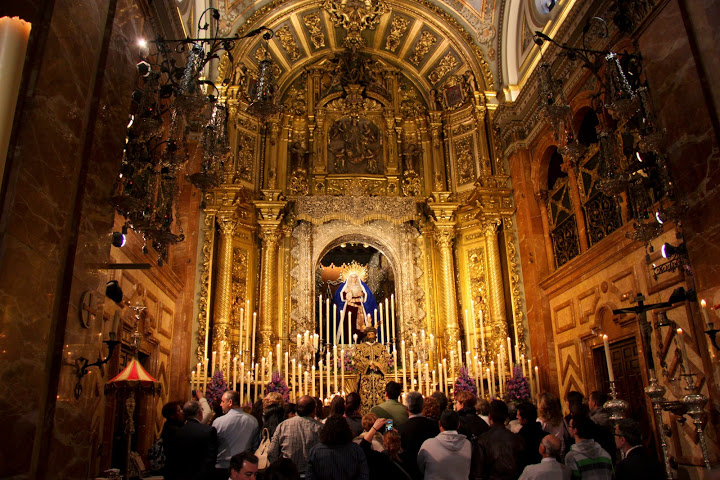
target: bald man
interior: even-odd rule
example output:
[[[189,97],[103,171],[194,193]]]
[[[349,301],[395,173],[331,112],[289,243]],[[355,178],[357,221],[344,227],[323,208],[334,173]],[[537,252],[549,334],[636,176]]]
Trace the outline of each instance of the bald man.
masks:
[[[272,462],[280,458],[288,458],[294,462],[300,474],[304,477],[307,465],[310,449],[319,442],[319,430],[323,425],[313,419],[315,408],[315,400],[309,396],[302,396],[297,403],[297,415],[284,421],[279,424],[272,438],[268,453],[268,459]]]
[[[542,459],[540,464],[528,465],[523,471],[518,480],[554,480],[559,479],[566,480],[570,480],[571,476],[571,469],[567,466],[558,462],[557,459],[561,451],[561,443],[559,439],[553,435],[546,435],[542,440],[538,449]]]

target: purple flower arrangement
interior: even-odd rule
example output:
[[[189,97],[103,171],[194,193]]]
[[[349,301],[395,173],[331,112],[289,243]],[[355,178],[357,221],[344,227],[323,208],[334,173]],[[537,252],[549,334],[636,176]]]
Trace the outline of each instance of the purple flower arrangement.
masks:
[[[522,374],[521,367],[516,365],[513,369],[513,375],[507,382],[507,396],[508,400],[521,402],[530,400],[531,394],[527,378]]]
[[[453,394],[456,394],[461,391],[468,391],[477,396],[477,387],[474,379],[470,376],[466,367],[461,367],[459,371],[459,375],[454,383],[453,388]]]
[[[287,384],[278,371],[273,371],[271,379],[266,386],[266,393],[276,392],[282,395],[285,402],[289,402],[289,389]]]
[[[212,376],[210,384],[207,387],[205,394],[207,400],[211,406],[219,406],[223,394],[229,389],[227,383],[224,378],[223,372],[219,370]]]

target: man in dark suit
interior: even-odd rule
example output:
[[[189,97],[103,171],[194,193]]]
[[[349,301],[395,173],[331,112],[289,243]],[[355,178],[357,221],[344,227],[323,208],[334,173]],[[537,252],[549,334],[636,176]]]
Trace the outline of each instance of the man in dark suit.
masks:
[[[549,433],[542,429],[541,425],[537,420],[537,408],[531,402],[522,402],[517,407],[517,418],[522,426],[518,434],[524,440],[525,448],[520,459],[520,469],[532,464],[537,464],[541,462],[543,457],[539,450],[542,440]]]
[[[201,423],[203,414],[199,402],[191,401],[184,404],[183,411],[186,423],[177,433],[176,438],[177,453],[172,470],[175,474],[175,478],[179,480],[202,480],[212,478],[214,473],[218,446],[217,432],[215,428]]]
[[[430,438],[433,438],[440,433],[438,423],[422,415],[424,400],[422,395],[418,392],[408,392],[405,398],[405,404],[409,414],[409,419],[403,424],[397,427],[397,431],[401,434],[402,457],[403,463],[410,471],[408,472],[414,479],[423,477],[417,466],[417,455],[424,441]]]
[[[647,449],[643,446],[641,432],[639,423],[635,420],[631,419],[621,419],[617,424],[615,428],[615,442],[617,447],[622,453],[623,459],[616,465],[615,474],[615,480],[641,480],[660,479],[665,478],[665,473],[655,456],[650,454]]]

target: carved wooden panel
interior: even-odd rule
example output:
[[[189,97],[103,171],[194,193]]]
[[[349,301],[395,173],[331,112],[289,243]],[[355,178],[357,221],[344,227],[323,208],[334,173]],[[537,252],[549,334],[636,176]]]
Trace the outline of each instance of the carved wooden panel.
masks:
[[[575,339],[562,343],[558,345],[558,363],[560,376],[561,394],[561,398],[565,397],[569,391],[575,390],[580,392],[584,391],[584,384],[582,374],[580,354],[577,342]]]
[[[555,333],[559,334],[576,327],[576,323],[575,313],[572,300],[569,300],[553,308],[553,317],[555,325]]]

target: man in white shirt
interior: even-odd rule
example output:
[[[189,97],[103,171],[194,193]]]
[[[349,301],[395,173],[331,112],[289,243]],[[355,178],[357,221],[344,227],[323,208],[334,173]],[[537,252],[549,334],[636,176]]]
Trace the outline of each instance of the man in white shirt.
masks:
[[[217,430],[218,442],[218,453],[216,465],[216,479],[227,480],[230,475],[230,460],[232,456],[250,449],[257,435],[259,426],[257,420],[251,415],[244,413],[240,407],[239,393],[230,389],[222,395],[220,405],[224,415],[215,419],[212,426]]]
[[[542,440],[539,447],[539,453],[543,456],[540,464],[528,465],[523,471],[518,480],[570,480],[571,476],[571,469],[567,466],[558,462],[557,459],[560,453],[562,444],[558,438],[553,435],[547,435]]]

